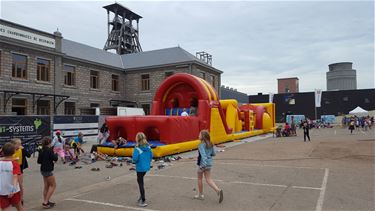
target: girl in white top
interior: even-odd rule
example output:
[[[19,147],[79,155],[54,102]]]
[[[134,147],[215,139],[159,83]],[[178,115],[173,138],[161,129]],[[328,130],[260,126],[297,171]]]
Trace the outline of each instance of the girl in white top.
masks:
[[[65,156],[64,148],[65,144],[65,139],[61,136],[61,132],[59,129],[57,132],[56,130],[56,135],[53,139],[52,143],[51,144],[53,148],[53,150],[62,160],[64,164],[66,163]]]

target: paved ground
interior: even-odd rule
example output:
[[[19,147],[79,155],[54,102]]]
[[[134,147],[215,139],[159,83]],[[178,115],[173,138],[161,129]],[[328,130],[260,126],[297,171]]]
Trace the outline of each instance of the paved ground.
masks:
[[[196,185],[196,171],[195,160],[188,157],[195,156],[195,152],[182,154],[185,158],[179,161],[173,161],[166,168],[159,170],[154,169],[145,176],[146,195],[149,205],[146,209],[137,208],[135,201],[138,197],[138,189],[134,172],[129,170],[130,166],[115,167],[111,169],[104,168],[106,162],[99,162],[89,165],[82,164],[83,168],[79,169],[59,163],[56,167],[55,173],[58,183],[58,187],[53,199],[58,204],[53,210],[318,210],[375,210],[375,177],[375,130],[364,132],[359,130],[353,135],[349,135],[348,129],[332,128],[311,131],[312,142],[303,143],[300,130],[298,137],[282,138],[273,138],[269,135],[252,138],[227,144],[223,152],[219,152],[214,162],[213,176],[217,183],[224,191],[224,201],[219,205],[217,195],[205,185],[205,201],[192,200]],[[35,164],[35,159],[31,159],[31,168],[25,171],[25,203],[27,210],[41,210],[41,203],[42,179],[39,173],[39,166]],[[93,167],[100,167],[102,171],[96,172],[89,171]],[[111,180],[105,181],[109,175]]]

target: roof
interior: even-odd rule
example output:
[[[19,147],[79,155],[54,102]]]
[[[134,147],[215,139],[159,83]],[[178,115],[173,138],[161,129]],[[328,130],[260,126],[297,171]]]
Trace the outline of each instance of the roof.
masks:
[[[119,55],[96,48],[86,45],[65,39],[62,39],[62,52],[71,57],[78,58],[84,60],[102,64],[119,68],[124,68],[122,62],[122,61]]]
[[[133,69],[148,68],[171,64],[190,63],[197,63],[203,66],[209,67],[211,69],[217,72],[221,73],[223,72],[211,66],[209,66],[205,63],[201,61],[193,55],[188,52],[180,47],[175,47],[156,50],[142,52],[130,54],[126,54],[120,55],[86,45],[66,39],[62,39],[62,52],[66,54],[67,56],[105,65],[114,67],[124,69],[124,71]]]
[[[121,56],[125,69],[132,69],[158,66],[167,64],[190,63],[197,63],[204,66],[208,66],[209,68],[221,73],[223,72],[213,67],[208,65],[197,58],[196,57],[180,47],[171,47],[173,48],[168,48],[156,50],[142,52],[131,54],[125,54]]]
[[[292,77],[288,78],[280,78],[276,80],[286,80],[295,79],[299,80],[298,77]]]
[[[128,20],[135,19],[139,19],[143,17],[135,13],[129,9],[122,5],[116,2],[116,3],[108,5],[103,7],[104,8],[114,13],[117,9],[119,15],[122,16],[124,16],[121,14],[125,14],[125,18],[130,19]]]

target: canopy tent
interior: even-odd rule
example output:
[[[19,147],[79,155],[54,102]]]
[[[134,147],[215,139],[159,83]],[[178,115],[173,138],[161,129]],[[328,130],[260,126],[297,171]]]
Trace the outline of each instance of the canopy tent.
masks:
[[[349,112],[349,114],[360,116],[365,116],[369,115],[369,112],[365,110],[358,106],[356,108]]]

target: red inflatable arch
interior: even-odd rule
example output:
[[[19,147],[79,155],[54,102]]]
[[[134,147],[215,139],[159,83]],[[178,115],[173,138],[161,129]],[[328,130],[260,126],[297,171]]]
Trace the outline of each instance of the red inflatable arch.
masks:
[[[129,141],[133,141],[137,132],[144,132],[149,140],[158,140],[164,144],[170,144],[193,140],[197,138],[200,130],[209,128],[210,120],[210,108],[214,105],[218,105],[218,96],[212,86],[202,79],[198,77],[183,73],[178,73],[167,78],[159,87],[155,94],[152,105],[151,115],[145,116],[109,117],[106,120],[112,139],[116,138],[114,134],[120,134]],[[189,116],[180,116],[184,109],[192,115]]]

